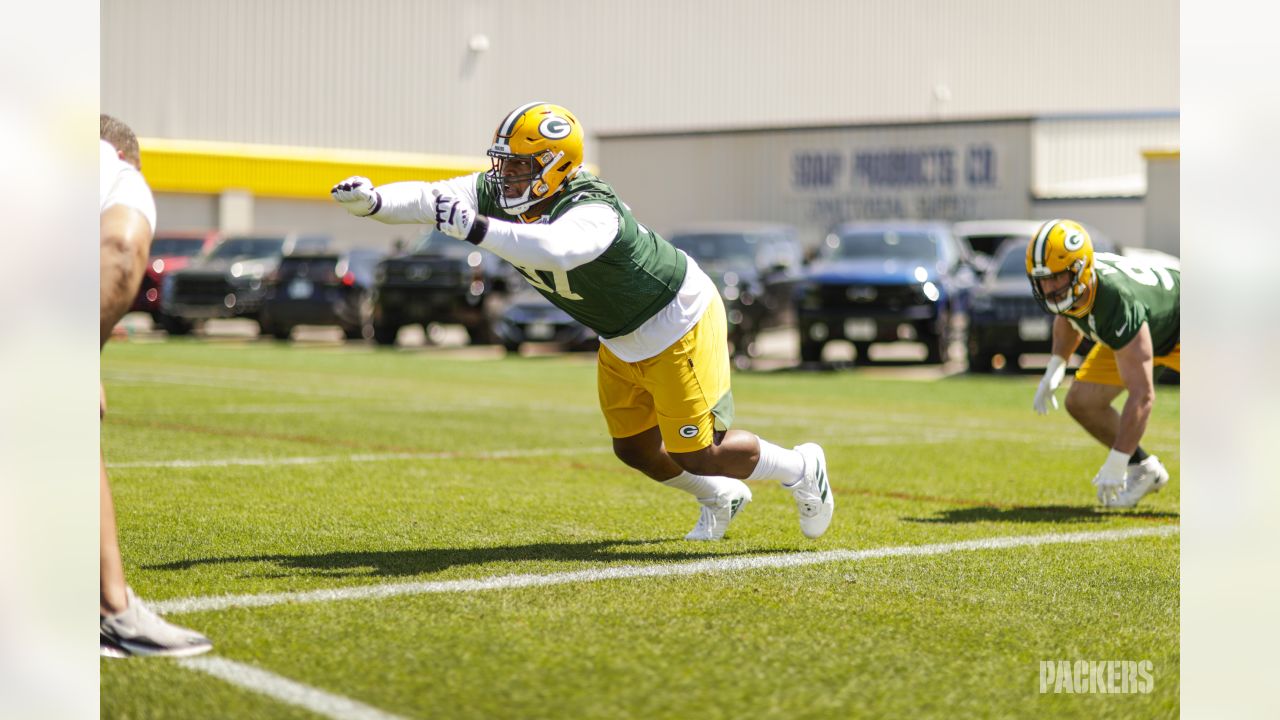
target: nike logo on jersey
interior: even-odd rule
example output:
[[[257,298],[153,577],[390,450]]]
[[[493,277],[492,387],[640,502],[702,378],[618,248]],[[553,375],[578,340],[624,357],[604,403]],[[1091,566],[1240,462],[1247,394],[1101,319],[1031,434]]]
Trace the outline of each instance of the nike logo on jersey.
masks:
[[[1121,327],[1121,328],[1117,330],[1116,335],[1118,337],[1120,336],[1124,333],[1127,328],[1127,321],[1126,324]]]

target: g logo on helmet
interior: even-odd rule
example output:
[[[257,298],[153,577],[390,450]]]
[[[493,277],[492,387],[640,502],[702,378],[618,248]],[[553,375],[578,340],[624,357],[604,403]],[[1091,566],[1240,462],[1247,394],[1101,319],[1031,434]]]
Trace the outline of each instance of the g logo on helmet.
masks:
[[[1064,240],[1064,246],[1067,251],[1074,252],[1081,249],[1084,243],[1084,236],[1082,233],[1070,230],[1067,230]]]
[[[561,117],[552,115],[542,120],[538,129],[540,134],[545,137],[553,140],[562,139],[570,135],[572,131],[572,126],[568,121]]]
[[[686,425],[679,428],[679,434],[685,438],[694,438],[698,433],[698,427],[695,425]]]

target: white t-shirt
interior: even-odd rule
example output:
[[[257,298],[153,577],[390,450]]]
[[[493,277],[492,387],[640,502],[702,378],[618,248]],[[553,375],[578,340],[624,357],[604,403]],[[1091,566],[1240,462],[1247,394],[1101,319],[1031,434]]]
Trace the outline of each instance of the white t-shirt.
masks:
[[[153,196],[143,176],[133,167],[118,157],[116,149],[108,141],[100,140],[100,213],[114,205],[123,205],[136,210],[145,216],[154,232],[156,224],[156,209]]]

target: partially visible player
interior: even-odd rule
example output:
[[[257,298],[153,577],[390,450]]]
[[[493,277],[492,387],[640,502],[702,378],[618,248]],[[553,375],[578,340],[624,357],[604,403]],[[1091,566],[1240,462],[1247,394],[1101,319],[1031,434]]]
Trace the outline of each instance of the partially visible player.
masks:
[[[104,348],[116,323],[124,316],[137,292],[146,266],[156,220],[154,198],[141,174],[138,141],[129,127],[114,118],[102,114],[100,126],[100,345]],[[213,644],[199,633],[168,623],[145,606],[126,584],[116,531],[115,516],[104,458],[100,452],[100,648],[103,656],[120,657],[139,655],[188,656],[209,651]],[[105,393],[100,389],[100,417],[106,415]]]
[[[1096,343],[1077,372],[1065,399],[1070,416],[1111,451],[1093,481],[1099,501],[1107,507],[1132,507],[1148,493],[1159,491],[1169,481],[1169,474],[1155,455],[1148,455],[1140,445],[1155,400],[1153,366],[1180,370],[1180,269],[1094,251],[1090,237],[1082,226],[1069,220],[1052,220],[1042,225],[1032,237],[1027,249],[1026,268],[1037,303],[1054,315],[1052,357],[1034,397],[1033,408],[1041,415],[1058,406],[1054,393],[1063,379],[1067,360],[1086,334]],[[1112,407],[1112,402],[1125,390],[1129,393],[1120,413]]]
[[[813,539],[827,531],[834,508],[822,447],[809,442],[788,450],[731,426],[734,418],[724,305],[715,286],[695,262],[638,221],[612,187],[583,168],[583,127],[567,108],[534,101],[509,112],[499,125],[489,151],[493,169],[437,183],[405,182],[376,186],[364,177],[347,178],[332,188],[332,197],[350,213],[388,223],[423,223],[489,250],[513,264],[540,294],[601,336],[597,384],[600,404],[618,459],[663,484],[691,494],[701,505],[699,520],[686,540],[716,540],[753,496],[742,480],[775,480],[791,492],[797,504],[802,532]]]

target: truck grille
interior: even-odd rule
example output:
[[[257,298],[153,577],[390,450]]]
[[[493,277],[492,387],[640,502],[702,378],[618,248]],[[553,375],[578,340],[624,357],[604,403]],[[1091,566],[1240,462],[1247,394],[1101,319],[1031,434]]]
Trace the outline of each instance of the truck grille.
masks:
[[[174,279],[172,301],[176,303],[196,305],[217,305],[221,306],[226,295],[233,291],[222,275],[212,276],[196,276],[176,275]]]
[[[1045,311],[1041,308],[1032,297],[1000,298],[994,302],[994,315],[996,320],[1000,322],[1015,322],[1024,317],[1031,317],[1045,315]]]
[[[441,288],[442,287],[456,287],[470,283],[470,272],[464,272],[460,263],[453,261],[441,261],[421,260],[386,265],[383,283],[387,285]]]
[[[909,285],[823,285],[818,293],[823,309],[848,309],[872,311],[896,311],[905,307],[928,304],[927,300],[915,286]]]

